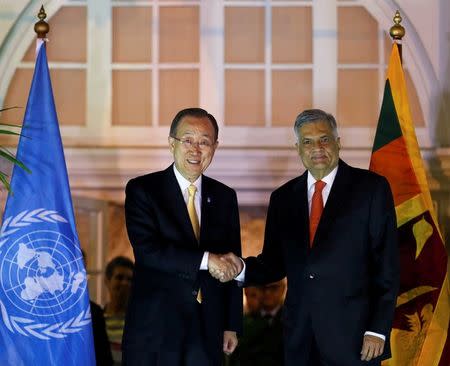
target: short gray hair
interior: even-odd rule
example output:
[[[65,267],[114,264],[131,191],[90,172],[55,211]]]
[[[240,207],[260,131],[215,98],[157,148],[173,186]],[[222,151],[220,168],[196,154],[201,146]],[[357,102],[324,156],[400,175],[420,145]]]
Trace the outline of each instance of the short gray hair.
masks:
[[[296,118],[294,126],[294,131],[296,135],[297,139],[299,139],[299,128],[307,123],[311,123],[320,121],[324,121],[328,123],[332,130],[333,134],[336,138],[338,137],[337,124],[335,119],[333,115],[319,109],[308,109],[310,110],[305,110],[299,114]]]

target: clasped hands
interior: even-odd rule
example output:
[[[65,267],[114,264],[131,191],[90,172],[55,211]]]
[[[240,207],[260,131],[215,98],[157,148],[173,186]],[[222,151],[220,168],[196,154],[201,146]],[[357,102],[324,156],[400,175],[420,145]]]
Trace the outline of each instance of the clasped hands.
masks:
[[[243,265],[242,260],[233,253],[223,254],[219,254],[209,253],[208,262],[208,269],[210,273],[213,277],[217,279],[221,282],[226,282],[230,281],[236,277],[243,269]]]

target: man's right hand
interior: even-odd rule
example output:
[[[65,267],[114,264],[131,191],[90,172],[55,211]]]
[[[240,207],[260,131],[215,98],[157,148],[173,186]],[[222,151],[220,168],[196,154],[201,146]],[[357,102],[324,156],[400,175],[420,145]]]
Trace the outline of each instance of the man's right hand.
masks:
[[[381,338],[376,336],[370,335],[365,335],[364,337],[363,344],[361,352],[361,361],[369,361],[377,357],[381,356],[384,350],[384,345],[385,341]]]
[[[223,255],[209,253],[208,264],[208,269],[211,275],[215,278],[222,282],[226,282],[230,281],[236,277],[242,270],[243,266],[241,259],[232,253],[230,253]]]

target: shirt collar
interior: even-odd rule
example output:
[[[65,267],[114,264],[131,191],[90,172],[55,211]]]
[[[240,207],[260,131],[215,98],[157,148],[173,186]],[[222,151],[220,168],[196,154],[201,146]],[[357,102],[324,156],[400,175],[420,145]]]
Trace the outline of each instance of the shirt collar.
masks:
[[[185,178],[177,169],[174,163],[173,165],[174,173],[181,190],[183,192],[192,184],[194,184],[197,188],[197,192],[199,195],[201,191],[202,181],[202,175],[200,175],[198,179],[192,183]]]
[[[320,180],[326,183],[326,187],[331,187],[337,174],[338,166],[336,166],[328,175]],[[307,184],[308,192],[313,186],[317,180],[313,177],[311,173],[308,170]]]

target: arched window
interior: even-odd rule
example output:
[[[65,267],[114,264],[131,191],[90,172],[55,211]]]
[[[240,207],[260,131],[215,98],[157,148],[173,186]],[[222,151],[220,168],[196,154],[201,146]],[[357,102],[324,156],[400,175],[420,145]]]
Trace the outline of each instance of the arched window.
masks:
[[[335,1],[313,0],[140,0],[74,0],[66,2],[51,15],[48,52],[58,113],[67,144],[102,144],[110,146],[150,146],[166,144],[167,127],[176,112],[183,107],[199,105],[211,111],[221,124],[224,138],[222,144],[234,146],[286,146],[286,138],[293,140],[291,130],[296,114],[306,108],[322,108],[336,115],[343,134],[357,132],[359,146],[370,146],[379,111],[391,42],[381,22],[367,9],[368,1],[358,0]],[[3,105],[25,105],[33,68],[34,40],[18,64],[8,87],[4,88]],[[429,102],[418,97],[405,59],[405,66],[414,121],[417,127],[424,127],[426,122],[420,105]],[[13,122],[21,122],[22,110],[14,113]]]

